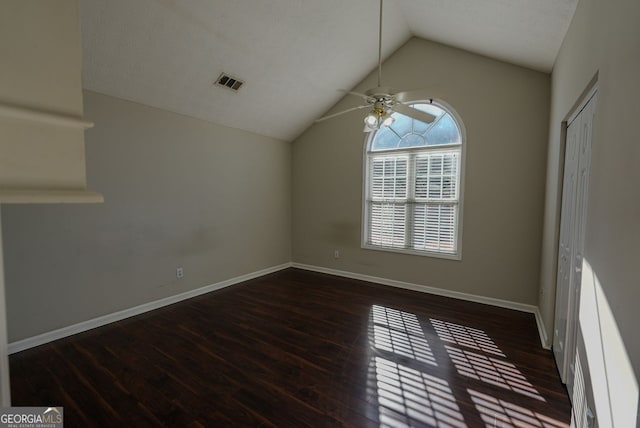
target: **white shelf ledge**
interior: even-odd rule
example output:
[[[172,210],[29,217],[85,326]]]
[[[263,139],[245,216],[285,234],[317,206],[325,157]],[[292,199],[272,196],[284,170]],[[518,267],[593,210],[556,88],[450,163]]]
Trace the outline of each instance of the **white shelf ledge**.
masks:
[[[37,189],[19,190],[6,190],[0,189],[0,203],[17,204],[59,203],[100,203],[104,202],[104,197],[99,193],[80,190],[41,190]]]
[[[94,126],[93,122],[87,121],[80,117],[54,112],[42,110],[36,108],[19,106],[0,101],[0,117],[25,120],[52,125],[57,126],[83,129],[87,129]]]

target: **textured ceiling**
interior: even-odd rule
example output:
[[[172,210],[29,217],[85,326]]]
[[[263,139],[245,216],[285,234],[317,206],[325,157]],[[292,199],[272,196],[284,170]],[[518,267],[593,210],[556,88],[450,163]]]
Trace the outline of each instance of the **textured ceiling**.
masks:
[[[350,89],[377,67],[377,0],[271,0],[267,2],[252,0],[82,0],[83,80],[87,89],[186,115],[284,140],[292,140],[341,98],[338,88]],[[386,0],[384,13],[383,56],[388,56],[414,35],[543,71],[550,71],[578,0]],[[237,93],[212,85],[222,70],[243,80],[245,84]]]
[[[544,72],[550,72],[576,7],[577,0],[440,0],[396,0],[403,11],[410,29],[415,36],[439,42],[498,59]]]

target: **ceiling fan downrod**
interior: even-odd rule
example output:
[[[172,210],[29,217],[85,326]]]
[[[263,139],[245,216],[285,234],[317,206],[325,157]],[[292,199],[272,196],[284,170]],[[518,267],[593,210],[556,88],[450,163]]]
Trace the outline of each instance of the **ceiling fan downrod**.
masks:
[[[382,64],[381,52],[382,50],[382,30],[383,8],[383,0],[380,0],[379,23],[379,38],[378,43],[379,47],[378,52],[378,72],[377,87],[381,87]]]

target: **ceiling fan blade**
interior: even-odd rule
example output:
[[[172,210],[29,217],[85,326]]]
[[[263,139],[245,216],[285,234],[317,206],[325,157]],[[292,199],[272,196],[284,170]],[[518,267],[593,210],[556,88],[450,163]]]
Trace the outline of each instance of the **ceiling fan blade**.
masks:
[[[424,98],[419,96],[419,91],[404,91],[394,94],[395,98],[399,103],[403,103],[403,104],[407,103]]]
[[[366,101],[370,98],[369,96],[363,93],[341,89],[338,90],[343,93],[353,95],[364,99]]]
[[[399,92],[395,93],[394,96],[397,101],[404,104],[410,103],[416,101],[420,101],[438,98],[440,97],[440,93],[439,86],[434,86],[430,85],[429,89],[411,90]]]
[[[398,103],[392,106],[393,111],[412,118],[419,121],[426,123],[430,123],[434,121],[436,117],[428,113],[416,109],[404,104]]]
[[[315,120],[316,123],[324,121],[335,117],[352,111],[359,110],[365,108],[372,107],[369,105],[363,105],[359,106],[347,109],[340,112],[325,116]]]

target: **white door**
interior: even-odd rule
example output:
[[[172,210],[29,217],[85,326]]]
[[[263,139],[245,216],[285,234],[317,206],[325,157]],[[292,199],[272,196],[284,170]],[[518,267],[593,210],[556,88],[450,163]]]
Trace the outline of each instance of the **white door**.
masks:
[[[561,215],[561,222],[559,242],[555,324],[553,349],[562,380],[566,383],[571,397],[575,370],[576,341],[581,283],[581,278],[585,230],[593,119],[595,113],[596,95],[594,94],[569,125],[567,132]]]
[[[563,189],[561,211],[561,223],[559,239],[556,296],[556,307],[553,349],[562,381],[566,383],[567,361],[565,357],[569,309],[569,293],[573,270],[571,266],[573,246],[574,215],[576,203],[576,194],[579,148],[578,142],[580,127],[576,125],[577,118],[567,130],[564,170]]]

